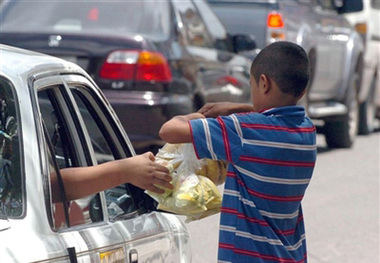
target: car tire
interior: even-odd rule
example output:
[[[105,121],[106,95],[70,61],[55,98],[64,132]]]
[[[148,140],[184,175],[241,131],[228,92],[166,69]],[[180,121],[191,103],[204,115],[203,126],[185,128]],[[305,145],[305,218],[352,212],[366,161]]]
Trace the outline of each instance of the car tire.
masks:
[[[363,102],[360,106],[359,130],[359,134],[363,135],[367,135],[373,132],[375,123],[376,115],[375,93],[375,86],[377,79],[376,75],[374,77],[371,84],[371,88],[367,98],[365,102]]]
[[[343,117],[336,120],[329,120],[325,122],[324,131],[326,142],[329,148],[350,148],[354,141],[358,132],[359,120],[359,103],[357,94],[359,77],[358,73],[354,73],[350,80],[350,88],[347,93],[346,100],[346,104],[348,111]]]

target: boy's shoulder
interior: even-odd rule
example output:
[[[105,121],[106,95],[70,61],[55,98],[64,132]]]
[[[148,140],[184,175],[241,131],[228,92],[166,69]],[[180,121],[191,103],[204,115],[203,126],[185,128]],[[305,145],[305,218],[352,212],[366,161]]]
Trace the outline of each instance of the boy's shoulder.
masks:
[[[304,107],[300,106],[287,106],[285,107],[281,107],[268,109],[260,112],[250,112],[238,113],[234,114],[239,120],[248,121],[258,122],[256,121],[263,122],[271,122],[277,120],[275,119],[282,120],[286,119],[298,121],[302,120],[307,122],[309,119],[306,114]]]

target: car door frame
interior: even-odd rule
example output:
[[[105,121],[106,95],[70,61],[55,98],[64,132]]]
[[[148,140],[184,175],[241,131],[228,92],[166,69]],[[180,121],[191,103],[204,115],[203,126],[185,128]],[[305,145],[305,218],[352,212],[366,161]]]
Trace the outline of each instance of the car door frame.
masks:
[[[164,233],[168,232],[163,225],[163,217],[158,213],[146,213],[147,211],[138,212],[114,222],[111,222],[107,213],[106,201],[104,192],[100,192],[103,210],[103,220],[100,222],[76,226],[55,232],[52,236],[56,235],[64,246],[72,250],[74,247],[74,255],[81,261],[87,262],[88,261],[95,262],[99,257],[112,255],[119,258],[137,258],[139,251],[146,250],[145,242],[160,244],[154,251],[152,248],[152,254],[139,252],[142,257],[149,257],[153,258],[159,256],[166,260],[172,256],[170,252],[170,241],[173,237]],[[109,122],[108,133],[112,130],[114,143],[118,145],[118,153],[120,158],[135,154],[130,142],[112,110],[103,95],[94,83],[84,76],[80,75],[63,75],[59,76],[50,76],[34,82],[34,86],[40,86],[53,85],[51,79],[56,84],[63,84],[62,90],[66,93],[71,105],[77,105],[75,100],[73,97],[70,85],[74,83],[82,85],[88,86],[90,93],[94,92],[94,99],[98,101],[103,109],[107,112],[103,115],[110,117]],[[89,151],[91,157],[90,161],[85,158],[86,153],[81,153],[81,156],[83,164],[92,165],[98,164],[91,144],[86,126],[80,116],[79,121],[83,133],[86,138],[84,143],[78,134],[76,137],[77,141],[87,148],[81,151]],[[45,139],[42,130],[42,121],[37,121],[40,128],[39,135],[41,139]],[[145,224],[149,224],[153,228],[147,231],[143,228]],[[71,129],[78,128],[72,120]],[[40,144],[42,154],[46,145]],[[48,167],[44,167],[44,174],[47,175]],[[133,232],[136,227],[140,228],[139,232]],[[69,111],[70,118],[77,118],[78,116],[74,117]],[[38,88],[35,87],[35,97],[37,93]],[[79,111],[77,107],[75,111]],[[47,156],[43,157],[47,160]],[[158,249],[163,251],[158,252]]]

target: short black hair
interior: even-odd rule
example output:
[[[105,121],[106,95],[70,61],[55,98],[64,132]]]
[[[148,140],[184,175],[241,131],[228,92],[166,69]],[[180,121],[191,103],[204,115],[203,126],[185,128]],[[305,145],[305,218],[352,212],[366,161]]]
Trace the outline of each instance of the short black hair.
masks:
[[[267,46],[261,50],[252,63],[251,68],[251,74],[258,83],[261,73],[265,75],[276,83],[282,92],[293,95],[296,97],[300,96],[307,86],[310,78],[310,65],[308,57],[304,49],[300,46],[294,43],[285,41],[278,42],[275,42]]]

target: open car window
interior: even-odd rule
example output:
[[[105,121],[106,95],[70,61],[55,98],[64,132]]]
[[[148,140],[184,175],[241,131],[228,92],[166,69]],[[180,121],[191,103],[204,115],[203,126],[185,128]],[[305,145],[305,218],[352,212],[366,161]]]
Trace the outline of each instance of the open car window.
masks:
[[[49,173],[49,179],[53,193],[58,196],[62,196],[63,188],[56,186],[58,173],[60,169],[83,166],[86,165],[85,144],[82,144],[80,138],[80,129],[75,129],[74,120],[68,105],[66,102],[63,91],[65,90],[63,85],[54,85],[43,89],[38,92],[38,101],[41,114],[46,131],[45,139],[47,140],[48,149]],[[71,226],[75,226],[99,221],[103,220],[101,210],[97,211],[97,214],[94,218],[91,206],[94,202],[99,203],[99,196],[95,195],[84,198],[64,203],[64,200],[54,203],[50,199],[51,205],[52,221],[53,229],[58,230]],[[59,193],[54,193],[54,191],[59,191]],[[65,213],[69,215],[67,219]]]
[[[49,159],[49,174],[52,191],[60,191],[59,196],[64,189],[56,187],[57,175],[60,169],[74,167],[94,165],[130,156],[133,154],[131,150],[122,139],[122,134],[115,127],[115,122],[98,94],[94,93],[92,89],[88,87],[92,83],[87,83],[85,78],[81,77],[79,83],[68,78],[68,84],[64,82],[40,88],[38,92],[38,102],[41,114],[46,131],[46,140],[48,140],[50,155],[54,160]],[[119,217],[127,215],[135,216],[138,207],[135,203],[140,203],[142,190],[138,190],[127,184],[105,190],[106,191],[76,200],[72,200],[68,202],[53,202],[50,197],[53,230],[60,230],[72,226],[84,225],[105,220],[115,220]]]

